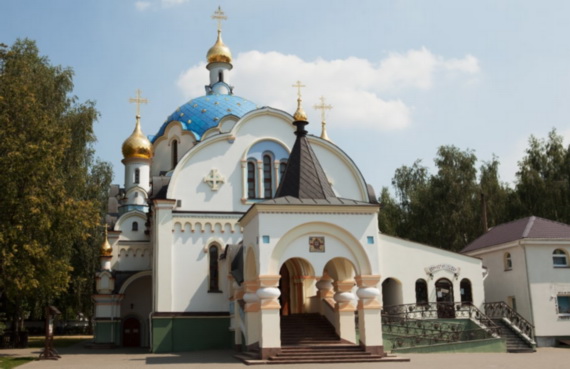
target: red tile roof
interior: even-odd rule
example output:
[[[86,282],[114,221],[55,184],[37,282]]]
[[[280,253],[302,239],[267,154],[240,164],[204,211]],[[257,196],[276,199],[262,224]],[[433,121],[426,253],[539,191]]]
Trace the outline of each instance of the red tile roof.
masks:
[[[502,224],[495,227],[466,246],[460,253],[464,253],[496,245],[521,239],[535,238],[558,239],[570,239],[570,225],[553,221],[538,217],[533,216]]]

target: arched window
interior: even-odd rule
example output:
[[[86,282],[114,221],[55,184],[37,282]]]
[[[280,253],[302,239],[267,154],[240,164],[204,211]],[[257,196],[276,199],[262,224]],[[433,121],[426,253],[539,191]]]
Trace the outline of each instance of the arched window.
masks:
[[[137,223],[136,221],[132,223],[132,231],[138,231],[138,221]]]
[[[282,179],[287,167],[287,162],[285,161],[281,161],[279,167],[279,174],[281,179]]]
[[[511,254],[507,252],[507,253],[504,254],[504,265],[505,271],[512,270],[512,265]]]
[[[415,284],[416,302],[418,304],[427,304],[428,302],[428,295],[427,282],[423,279],[418,279]]]
[[[208,292],[220,292],[219,287],[219,272],[218,255],[219,257],[218,247],[215,245],[211,245],[209,248],[209,288]]]
[[[174,169],[178,162],[178,142],[175,138],[171,143],[171,157],[172,169]]]
[[[272,160],[270,155],[263,155],[263,176],[264,194],[264,198],[268,199],[272,198],[273,190],[272,185],[273,181],[272,177]]]
[[[256,185],[255,180],[256,176],[255,174],[256,170],[256,166],[254,162],[248,160],[247,165],[247,177],[248,199],[252,199],[256,198]]]
[[[553,266],[556,267],[568,267],[568,257],[565,251],[561,249],[556,249],[553,253],[552,255],[553,259]]]
[[[138,168],[137,167],[134,171],[134,182],[135,184],[139,184],[140,182],[140,169]]]
[[[470,280],[465,278],[461,280],[460,284],[460,288],[461,302],[464,303],[472,303],[473,301],[472,292],[472,288]]]

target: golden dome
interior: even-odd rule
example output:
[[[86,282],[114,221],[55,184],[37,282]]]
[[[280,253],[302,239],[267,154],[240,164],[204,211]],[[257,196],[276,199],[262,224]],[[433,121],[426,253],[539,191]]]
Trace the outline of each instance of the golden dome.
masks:
[[[296,121],[307,121],[308,119],[306,114],[304,110],[301,105],[301,98],[299,97],[297,101],[298,101],[298,106],[296,111],[293,116]]]
[[[122,151],[124,159],[135,158],[139,158],[148,159],[152,158],[152,143],[148,139],[143,133],[140,127],[140,116],[137,116],[136,122],[136,126],[133,132],[124,142],[122,146]]]
[[[107,234],[106,230],[105,232],[105,239],[100,249],[100,255],[103,256],[112,256],[112,248],[108,241]]]
[[[221,30],[218,30],[218,36],[216,42],[208,51],[207,55],[207,59],[208,63],[220,62],[231,63],[232,57],[230,49],[223,43],[221,35]]]

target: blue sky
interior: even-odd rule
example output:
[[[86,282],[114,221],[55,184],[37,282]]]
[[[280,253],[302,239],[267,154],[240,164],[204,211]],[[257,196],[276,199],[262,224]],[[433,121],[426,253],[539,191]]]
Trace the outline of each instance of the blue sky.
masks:
[[[310,119],[309,132],[320,134],[320,113],[312,108],[322,94],[333,107],[327,117],[329,137],[353,158],[367,180],[379,192],[382,186],[389,186],[395,169],[420,159],[431,168],[438,146],[451,144],[463,149],[472,149],[482,162],[497,155],[501,163],[501,179],[512,182],[530,134],[543,138],[554,127],[570,142],[570,25],[566,18],[570,12],[570,1],[487,0],[473,1],[441,0],[365,0],[355,1],[321,0],[221,0],[216,2],[192,0],[1,0],[0,5],[0,42],[10,45],[18,38],[27,37],[36,40],[42,54],[48,56],[52,63],[72,67],[75,72],[75,93],[81,101],[94,100],[101,115],[96,127],[98,157],[113,164],[117,183],[122,183],[121,144],[134,128],[135,105],[127,103],[139,87],[150,103],[141,108],[143,131],[148,135],[156,133],[166,117],[191,98],[203,95],[208,76],[205,66],[205,55],[216,39],[216,22],[210,18],[219,4],[229,18],[223,25],[223,39],[233,52],[234,60],[230,78],[235,94],[252,100],[259,106],[273,106],[293,113],[296,103],[296,90],[290,86],[297,80],[304,81],[304,105]]]

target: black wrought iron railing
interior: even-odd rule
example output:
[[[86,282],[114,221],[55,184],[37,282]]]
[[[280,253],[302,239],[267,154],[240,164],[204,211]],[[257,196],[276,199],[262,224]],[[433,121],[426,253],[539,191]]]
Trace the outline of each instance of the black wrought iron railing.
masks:
[[[517,328],[520,332],[528,337],[532,341],[534,341],[534,326],[528,321],[509,306],[505,302],[502,301],[498,302],[484,303],[483,305],[484,309],[487,316],[493,319],[500,319],[505,318],[509,321],[511,325]]]
[[[384,332],[395,335],[391,340],[394,349],[446,343],[452,343],[500,337],[500,328],[489,318],[472,304],[459,302],[449,303],[408,304],[389,306],[383,308],[382,320]],[[462,323],[455,323],[448,320],[437,320],[450,318],[469,319],[477,322],[479,327],[472,329],[466,329]]]

